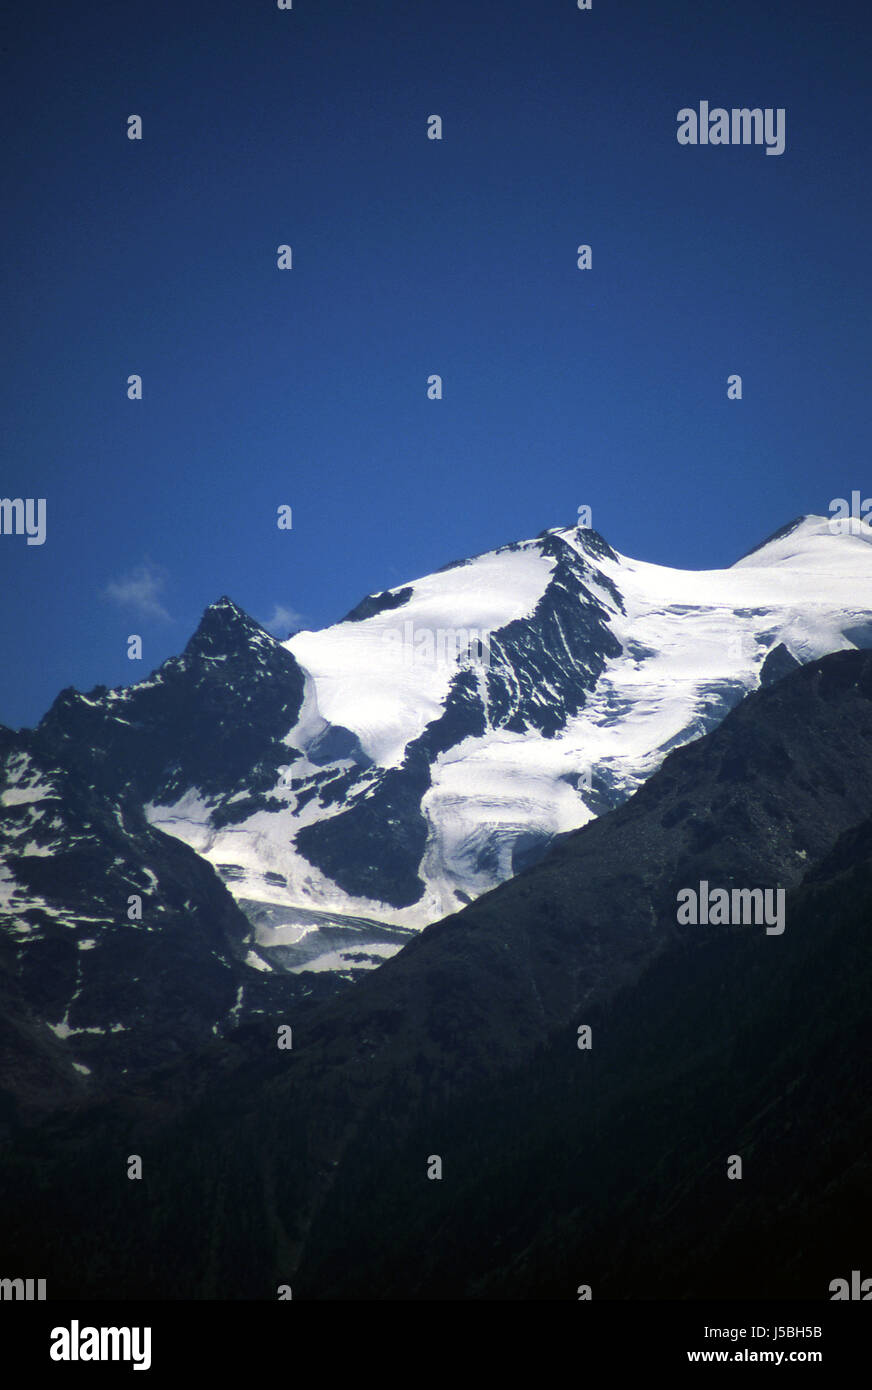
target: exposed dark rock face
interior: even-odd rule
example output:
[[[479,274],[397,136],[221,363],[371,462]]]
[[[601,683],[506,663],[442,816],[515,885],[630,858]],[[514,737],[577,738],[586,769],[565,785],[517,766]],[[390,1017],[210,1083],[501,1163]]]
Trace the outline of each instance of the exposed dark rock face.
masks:
[[[2,990],[9,1020],[41,1042],[47,1091],[41,1095],[33,1067],[9,1051],[3,1078],[7,1106],[52,1104],[177,1058],[253,1016],[276,1010],[314,991],[323,997],[342,982],[308,976],[283,979],[245,964],[252,938],[251,926],[211,866],[187,846],[150,825],[142,808],[149,799],[173,798],[192,785],[225,801],[216,810],[230,821],[241,809],[228,803],[241,777],[250,788],[274,786],[278,767],[296,756],[279,741],[298,717],[305,682],[295,659],[226,598],[209,608],[182,657],[169,660],[143,684],[119,691],[63,692],[34,731],[0,730],[0,817]],[[261,804],[256,792],[246,799],[248,811]]]
[[[781,643],[772,649],[767,655],[761,668],[760,677],[761,686],[771,685],[799,667],[800,663],[794,658],[785,645]]]
[[[293,656],[226,597],[209,607],[181,657],[168,659],[147,681],[112,692],[99,687],[85,697],[70,689],[61,693],[34,733],[38,747],[98,789],[113,793],[127,787],[143,802],[172,802],[194,786],[206,794],[231,795],[243,786],[250,791],[265,790],[276,782],[278,765],[289,762],[289,751],[279,742],[298,719],[304,691],[304,676]]]
[[[348,613],[342,621],[347,622],[359,622],[386,611],[391,611],[401,607],[409,600],[413,592],[412,588],[408,586],[395,591],[385,591],[379,594],[367,596]]]

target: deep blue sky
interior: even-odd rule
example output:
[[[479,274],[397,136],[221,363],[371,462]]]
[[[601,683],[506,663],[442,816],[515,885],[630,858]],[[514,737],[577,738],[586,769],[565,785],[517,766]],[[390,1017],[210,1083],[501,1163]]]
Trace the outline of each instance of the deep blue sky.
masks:
[[[137,680],[185,643],[206,604],[225,592],[266,623],[279,605],[313,627],[335,621],[363,596],[468,554],[574,521],[579,503],[593,506],[593,524],[624,553],[690,568],[728,563],[784,521],[872,483],[870,472],[870,34],[867,6],[798,0],[595,2],[585,13],[571,0],[297,0],[289,13],[268,0],[19,6],[3,43],[3,448],[0,495],[47,498],[49,535],[42,548],[0,535],[0,723],[34,723],[60,688]],[[676,112],[705,98],[713,105],[786,107],[787,150],[678,146]],[[128,633],[143,634],[144,661],[126,660]],[[593,245],[593,271],[576,270],[575,247]],[[726,400],[729,373],[744,376],[744,400]],[[127,401],[126,378],[144,376],[144,401]],[[276,246],[293,245],[294,270],[276,269]],[[275,528],[278,504],[293,506],[293,531]],[[143,116],[144,140],[126,139],[128,114]],[[444,400],[426,399],[426,378],[444,376]],[[444,119],[442,143],[425,138],[431,112]]]

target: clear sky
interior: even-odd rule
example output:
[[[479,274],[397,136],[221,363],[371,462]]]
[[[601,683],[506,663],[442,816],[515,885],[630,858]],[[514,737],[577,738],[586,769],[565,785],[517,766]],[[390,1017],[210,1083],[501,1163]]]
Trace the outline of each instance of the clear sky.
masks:
[[[867,4],[826,5],[805,0],[595,0],[589,12],[569,0],[297,0],[284,12],[271,0],[113,4],[16,6],[3,39],[3,443],[0,496],[47,499],[45,544],[0,534],[0,722],[16,726],[38,720],[60,688],[137,680],[185,644],[205,605],[225,593],[278,632],[335,622],[366,593],[397,584],[460,557],[574,521],[581,503],[593,507],[593,525],[624,553],[689,568],[727,564],[783,522],[858,488],[870,495],[870,13]],[[786,148],[678,145],[677,112],[700,104],[786,109]],[[128,633],[143,635],[143,662],[126,659]],[[742,374],[743,400],[727,400],[729,374]],[[293,246],[293,270],[277,269],[277,246]],[[429,374],[443,376],[443,400],[427,400]],[[276,528],[278,505],[293,507],[293,530]],[[142,376],[143,400],[127,400],[127,378]],[[592,270],[575,266],[580,243],[592,245]],[[127,139],[129,115],[142,116],[143,140]],[[443,118],[442,141],[426,138],[431,114]]]

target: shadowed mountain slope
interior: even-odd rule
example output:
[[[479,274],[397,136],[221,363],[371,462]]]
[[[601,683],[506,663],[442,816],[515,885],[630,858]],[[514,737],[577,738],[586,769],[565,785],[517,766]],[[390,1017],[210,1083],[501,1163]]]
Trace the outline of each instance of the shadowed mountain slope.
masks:
[[[197,1102],[180,1114],[178,1069],[119,1103],[17,1138],[2,1160],[22,1199],[4,1217],[4,1243],[19,1263],[48,1270],[61,1290],[103,1297],[110,1286],[131,1296],[272,1298],[279,1282],[308,1297],[573,1297],[576,1283],[594,1282],[606,1296],[645,1297],[655,1282],[681,1296],[723,1292],[746,1270],[736,1296],[804,1291],[817,1298],[857,1251],[850,1227],[868,1129],[868,862],[872,788],[872,652],[834,653],[750,697],[709,736],[674,753],[628,804],[559,842],[540,864],[421,936],[340,1000],[294,1011],[294,1050],[278,1052],[274,1027],[251,1025],[238,1064],[227,1065],[227,1043],[215,1050],[215,1086],[198,1070]],[[723,886],[789,889],[786,932],[770,937],[762,927],[678,927],[675,892],[703,880]],[[773,1231],[773,1253],[748,1273],[757,1221]],[[574,1030],[583,1022],[595,1028],[592,1052],[578,1052]],[[126,1154],[144,1158],[144,1183],[126,1180]],[[747,1160],[741,1184],[724,1175],[730,1153]],[[446,1162],[442,1182],[426,1180],[429,1154]],[[803,1235],[793,1256],[786,1246],[798,1221]],[[74,1207],[67,1174],[76,1171]]]

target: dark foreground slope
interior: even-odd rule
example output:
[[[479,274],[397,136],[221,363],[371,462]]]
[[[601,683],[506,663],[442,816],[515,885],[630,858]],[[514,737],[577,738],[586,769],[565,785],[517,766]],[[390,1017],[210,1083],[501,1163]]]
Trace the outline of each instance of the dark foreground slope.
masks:
[[[869,1058],[872,1051],[872,820],[840,839],[836,854],[788,899],[789,943],[782,945],[747,927],[664,955],[610,1004],[582,1011],[525,1065],[451,1103],[419,1106],[409,1131],[385,1099],[347,1153],[329,1203],[313,1227],[296,1285],[300,1297],[411,1299],[575,1299],[579,1284],[590,1285],[596,1298],[827,1298],[830,1280],[869,1266],[872,1097]],[[426,1180],[427,1158],[437,1152],[444,1162],[442,1182]],[[579,1051],[576,1024],[591,1025],[591,1049]],[[728,1178],[728,1160],[742,1157],[742,1180]]]
[[[216,1044],[214,1086],[202,1085],[208,1056],[197,1062],[197,1104],[179,1108],[185,1072],[169,1070],[123,1101],[21,1133],[2,1152],[2,1177],[17,1199],[1,1213],[7,1259],[47,1277],[54,1295],[272,1298],[281,1283],[307,1298],[572,1297],[583,1282],[599,1297],[825,1294],[829,1280],[862,1265],[864,1153],[870,1135],[868,942],[872,904],[872,653],[837,653],[751,697],[706,738],[675,753],[628,804],[560,842],[540,865],[433,929],[337,1002],[296,1014],[293,1051],[278,1052],[274,1029],[249,1032],[238,1065]],[[785,934],[771,937],[760,927],[678,927],[675,892],[703,880],[725,886],[789,889]],[[576,1047],[578,1024],[594,1028],[591,1052]],[[126,1178],[131,1153],[143,1156],[143,1181]],[[727,1179],[729,1155],[743,1157],[744,1177]],[[444,1161],[441,1181],[426,1178],[433,1154]]]

